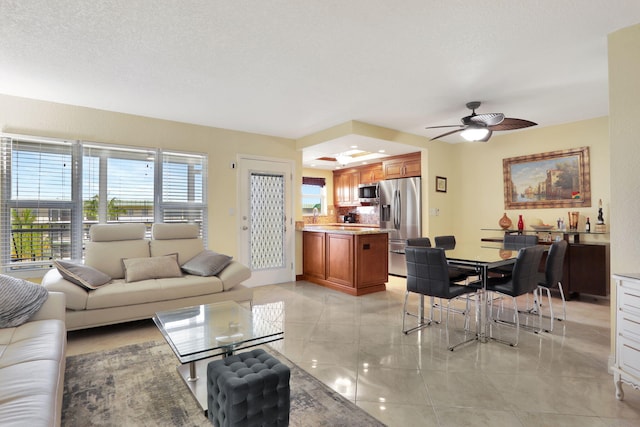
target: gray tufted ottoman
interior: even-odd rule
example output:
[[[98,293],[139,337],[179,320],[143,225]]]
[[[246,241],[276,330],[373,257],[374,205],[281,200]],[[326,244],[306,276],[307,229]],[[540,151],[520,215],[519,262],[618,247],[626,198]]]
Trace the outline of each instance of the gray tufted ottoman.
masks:
[[[248,352],[238,354],[210,362],[207,368],[207,390],[208,418],[217,427],[264,426],[288,426],[289,422],[290,398],[290,390],[289,386],[290,368],[261,349],[255,349]]]

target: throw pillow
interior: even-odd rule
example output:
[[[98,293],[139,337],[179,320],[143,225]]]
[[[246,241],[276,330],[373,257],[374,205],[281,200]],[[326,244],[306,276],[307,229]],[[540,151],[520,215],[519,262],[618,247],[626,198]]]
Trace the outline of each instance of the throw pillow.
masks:
[[[183,265],[182,269],[187,273],[200,276],[212,276],[217,274],[223,270],[232,260],[231,256],[220,254],[210,250],[204,250]]]
[[[178,263],[177,253],[163,256],[135,258],[123,259],[125,274],[125,282],[132,282],[150,279],[154,279],[176,277],[182,276],[182,272]]]
[[[48,292],[46,288],[37,284],[21,279],[5,275],[0,275],[0,302],[0,328],[17,327],[28,321],[42,306],[48,297]]]
[[[101,286],[110,282],[112,277],[92,267],[84,265],[60,260],[55,260],[54,264],[62,276],[67,280],[85,289],[90,290],[96,289]]]

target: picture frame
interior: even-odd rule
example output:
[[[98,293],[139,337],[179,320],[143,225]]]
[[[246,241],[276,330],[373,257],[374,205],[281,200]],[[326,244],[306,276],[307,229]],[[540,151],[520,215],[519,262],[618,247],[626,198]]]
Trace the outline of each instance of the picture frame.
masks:
[[[573,149],[569,149],[503,159],[504,195],[505,209],[573,208],[590,207],[591,203],[589,147],[580,147]]]
[[[437,192],[441,192],[446,193],[447,191],[447,179],[446,177],[436,176],[436,183],[435,188]]]

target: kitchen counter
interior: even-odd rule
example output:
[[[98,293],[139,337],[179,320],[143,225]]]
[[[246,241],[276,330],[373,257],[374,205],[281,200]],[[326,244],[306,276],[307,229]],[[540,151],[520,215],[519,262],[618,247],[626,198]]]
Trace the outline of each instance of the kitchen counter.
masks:
[[[355,223],[350,223],[336,222],[338,223],[317,224],[307,224],[310,225],[318,225],[339,226],[346,226],[363,227],[376,228],[380,228],[378,224]]]
[[[381,229],[367,224],[339,224],[309,224],[305,225],[302,231],[328,232],[342,234],[365,234],[388,233],[388,230]]]
[[[365,227],[349,225],[319,225],[306,225],[303,229],[303,278],[308,281],[356,296],[385,290],[388,279],[388,231],[375,227]]]

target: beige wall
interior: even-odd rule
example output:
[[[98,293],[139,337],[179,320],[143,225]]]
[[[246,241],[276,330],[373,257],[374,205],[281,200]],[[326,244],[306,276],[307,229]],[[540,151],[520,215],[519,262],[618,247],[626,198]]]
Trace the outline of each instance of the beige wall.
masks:
[[[209,247],[237,257],[239,228],[235,215],[230,215],[230,210],[237,211],[237,169],[232,169],[230,165],[242,154],[282,158],[296,160],[295,183],[301,183],[301,153],[295,150],[295,141],[281,138],[222,129],[148,118],[144,117],[0,95],[0,128],[3,132],[72,139],[80,139],[89,141],[200,152],[208,154]],[[295,212],[300,212],[300,199],[297,193],[295,199]]]
[[[439,193],[441,198],[451,199],[448,206],[453,223],[452,229],[461,240],[476,242],[482,237],[492,236],[491,232],[482,232],[481,228],[498,228],[498,222],[505,211],[516,225],[519,213],[523,215],[525,226],[539,220],[554,225],[559,216],[567,221],[567,212],[576,210],[581,213],[581,228],[588,216],[594,224],[597,215],[598,199],[602,199],[605,222],[608,222],[610,199],[608,119],[606,117],[561,125],[528,129],[504,135],[494,134],[489,143],[472,143],[456,144],[450,161],[450,169],[457,172],[449,179],[451,189],[445,194]],[[543,209],[505,210],[503,188],[503,167],[502,160],[506,158],[586,146],[590,148],[590,158],[592,207],[577,209]],[[592,236],[591,240],[610,240],[601,236]]]
[[[458,205],[456,195],[460,194],[463,183],[460,179],[460,168],[458,160],[458,151],[454,145],[439,141],[430,141],[422,153],[422,180],[423,210],[422,214],[423,222],[422,236],[433,237],[443,235],[460,235],[456,221]],[[447,193],[435,192],[436,176],[447,178]],[[437,215],[432,211],[437,209]]]
[[[581,210],[583,216],[597,217],[597,198],[603,198],[605,219],[608,223],[610,202],[608,118],[590,120],[558,126],[525,130],[506,135],[495,134],[490,143],[470,144],[449,144],[438,141],[429,142],[424,138],[410,138],[403,134],[403,138],[422,148],[423,186],[423,235],[455,234],[460,241],[477,241],[486,234],[479,232],[481,228],[495,227],[504,210],[502,168],[502,158],[584,146],[589,146],[591,151],[591,176],[593,207]],[[237,188],[236,170],[230,168],[230,164],[240,153],[296,160],[295,182],[302,182],[301,152],[292,140],[147,118],[0,95],[0,125],[4,132],[89,140],[108,143],[179,149],[209,153],[209,209],[210,247],[237,256],[237,218],[229,214],[230,209],[237,209]],[[559,216],[566,217],[567,209],[522,210],[526,223],[538,218],[553,223]],[[296,238],[296,274],[302,274],[301,239]],[[435,176],[447,177],[447,193],[435,192]],[[300,197],[297,191],[293,196],[295,201],[295,218],[300,219]],[[331,171],[326,171],[329,199],[333,197]],[[350,129],[364,126],[369,132],[373,127],[355,122],[350,124]],[[514,222],[520,212],[507,211]],[[439,216],[429,215],[431,208],[438,208]],[[382,137],[381,130],[374,127],[376,137]]]
[[[640,209],[640,175],[637,170],[640,163],[640,146],[639,142],[640,126],[638,101],[640,97],[640,84],[638,80],[640,73],[640,25],[636,25],[611,34],[608,41],[609,63],[609,83],[611,166],[611,273],[639,273],[640,247],[637,240],[640,235],[640,224],[638,220]],[[611,318],[612,354],[616,331],[615,288],[612,288],[611,301]]]
[[[638,79],[640,73],[640,24],[609,35],[609,77],[611,160],[611,258],[611,273],[639,273],[640,247],[637,240],[640,235],[640,222],[638,221],[640,209],[640,175],[638,169],[640,165],[640,122],[639,117],[640,83]]]

